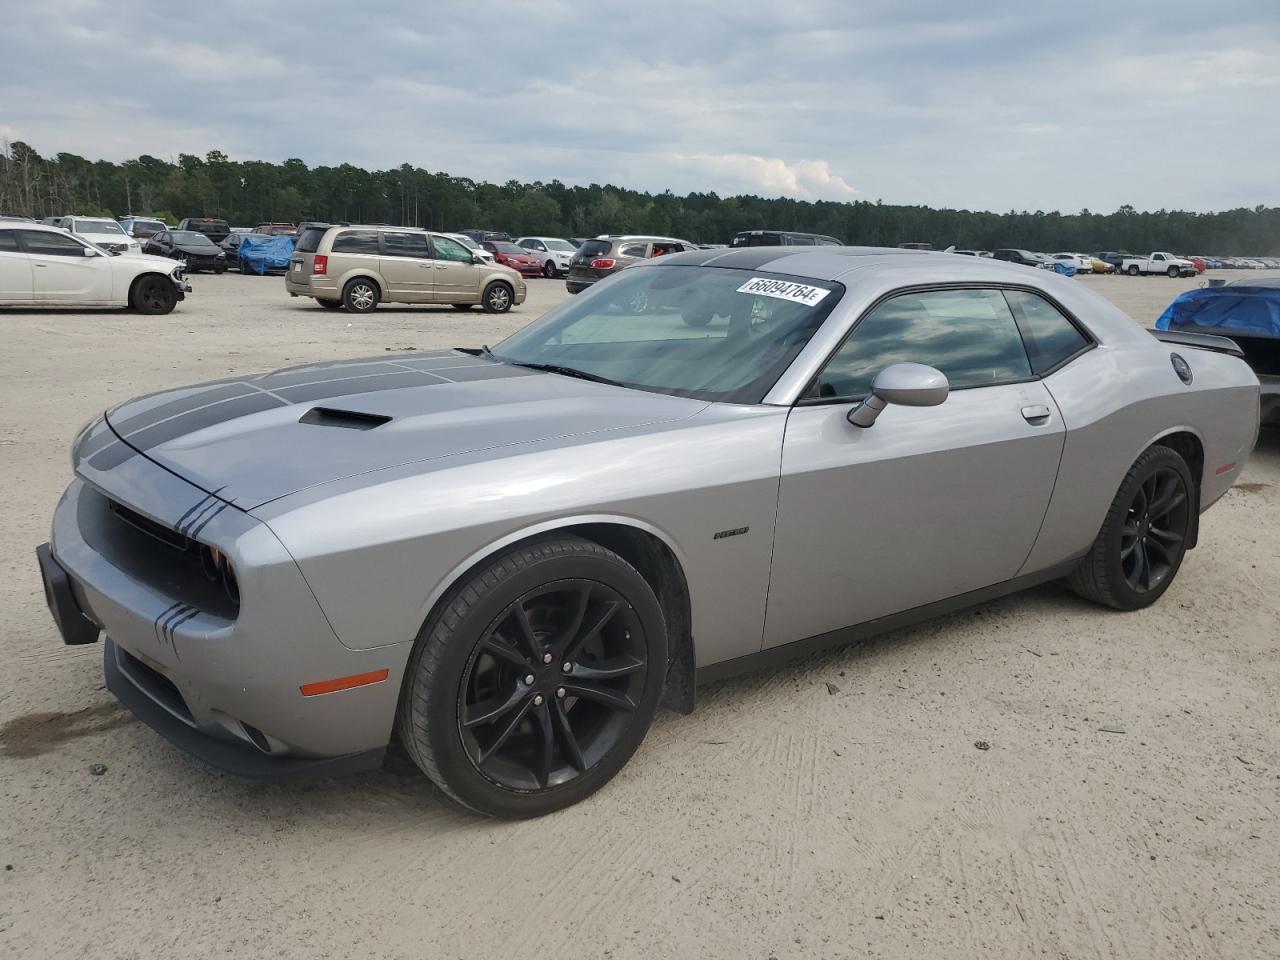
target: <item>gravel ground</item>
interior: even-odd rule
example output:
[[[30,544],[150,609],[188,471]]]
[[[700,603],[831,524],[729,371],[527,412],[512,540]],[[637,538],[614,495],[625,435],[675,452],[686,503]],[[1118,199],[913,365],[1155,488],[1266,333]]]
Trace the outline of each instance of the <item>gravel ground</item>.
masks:
[[[382,957],[897,957],[1270,957],[1280,956],[1280,743],[1277,558],[1280,547],[1280,434],[1265,432],[1242,482],[1204,518],[1200,543],[1159,605],[1131,615],[1103,611],[1052,586],[704,690],[693,716],[664,715],[618,780],[583,805],[532,823],[482,821],[452,806],[398,753],[377,773],[301,787],[258,786],[214,772],[180,753],[117,707],[101,683],[101,649],[62,647],[45,608],[33,556],[69,474],[67,445],[79,424],[108,405],[144,391],[295,363],[400,349],[493,343],[565,296],[561,282],[533,281],[530,302],[505,317],[427,308],[384,308],[360,318],[286,297],[278,278],[196,276],[194,294],[167,319],[108,312],[0,313],[0,652],[0,955],[17,958]],[[1146,326],[1193,279],[1083,277]]]

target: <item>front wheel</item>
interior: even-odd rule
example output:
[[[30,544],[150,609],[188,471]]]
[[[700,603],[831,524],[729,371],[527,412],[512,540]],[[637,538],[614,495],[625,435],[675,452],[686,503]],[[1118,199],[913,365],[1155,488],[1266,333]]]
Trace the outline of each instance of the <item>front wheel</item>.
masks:
[[[1177,278],[1180,274],[1179,269],[1175,266],[1170,266],[1167,271],[1167,275],[1171,278]]]
[[[1119,610],[1136,610],[1153,604],[1171,584],[1183,560],[1198,510],[1198,493],[1184,458],[1170,447],[1153,445],[1138,458],[1121,484],[1091,550],[1069,578],[1070,585],[1080,596]]]
[[[620,556],[594,543],[572,536],[525,543],[499,555],[450,591],[419,634],[407,668],[397,721],[400,738],[416,763],[447,795],[480,813],[507,818],[537,817],[581,801],[609,781],[635,752],[650,727],[661,693],[667,667],[667,639],[661,608],[648,582]]]
[[[545,278],[553,279],[558,276],[558,271],[554,260],[549,259],[544,262],[542,273]]]
[[[153,276],[145,276],[136,283],[130,298],[130,305],[138,312],[145,315],[168,315],[177,304],[177,295],[172,281],[165,277]]]
[[[348,311],[356,313],[367,313],[372,311],[377,305],[379,298],[379,290],[373,281],[363,278],[358,278],[349,282],[343,290],[342,303]]]
[[[511,308],[513,300],[512,289],[506,283],[499,281],[494,281],[487,286],[482,296],[482,302],[485,312],[492,313],[505,313]]]

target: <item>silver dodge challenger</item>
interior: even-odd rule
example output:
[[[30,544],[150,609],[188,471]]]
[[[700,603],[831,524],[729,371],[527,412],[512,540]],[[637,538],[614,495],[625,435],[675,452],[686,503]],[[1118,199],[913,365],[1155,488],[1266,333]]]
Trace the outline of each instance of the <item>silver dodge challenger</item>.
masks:
[[[329,775],[377,767],[394,734],[427,776],[466,807],[503,818],[541,815],[585,798],[615,775],[639,746],[660,705],[691,711],[697,683],[916,621],[1050,580],[1061,580],[1085,598],[1126,612],[1157,601],[1200,535],[1200,517],[1238,478],[1257,438],[1259,383],[1230,340],[1145,330],[1081,282],[988,260],[875,248],[756,248],[676,254],[617,273],[491,348],[440,350],[303,366],[151,394],[111,409],[81,430],[72,447],[73,479],[54,514],[51,541],[36,550],[51,611],[66,643],[104,642],[106,685],[139,717],[177,745],[219,768],[265,779]]]

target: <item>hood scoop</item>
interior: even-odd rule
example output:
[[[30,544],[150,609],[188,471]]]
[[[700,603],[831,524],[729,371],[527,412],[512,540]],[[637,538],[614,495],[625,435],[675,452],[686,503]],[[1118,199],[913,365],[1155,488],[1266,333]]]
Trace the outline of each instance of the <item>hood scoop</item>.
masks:
[[[325,407],[313,407],[299,419],[299,423],[328,427],[334,427],[359,430],[371,430],[391,421],[391,416]]]

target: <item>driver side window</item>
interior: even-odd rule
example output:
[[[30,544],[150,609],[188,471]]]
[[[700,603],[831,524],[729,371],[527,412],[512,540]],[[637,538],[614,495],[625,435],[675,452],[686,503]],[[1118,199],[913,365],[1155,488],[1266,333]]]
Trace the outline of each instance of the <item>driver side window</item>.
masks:
[[[1015,321],[1003,294],[997,290],[944,290],[899,295],[880,304],[856,325],[819,376],[813,396],[820,398],[860,398],[869,395],[873,379],[881,370],[895,363],[912,362],[933,366],[947,376],[952,390],[1014,382],[1032,378],[1031,366]]]
[[[431,241],[437,259],[468,263],[472,263],[473,255],[471,251],[461,244],[449,238],[437,236],[432,236]]]

